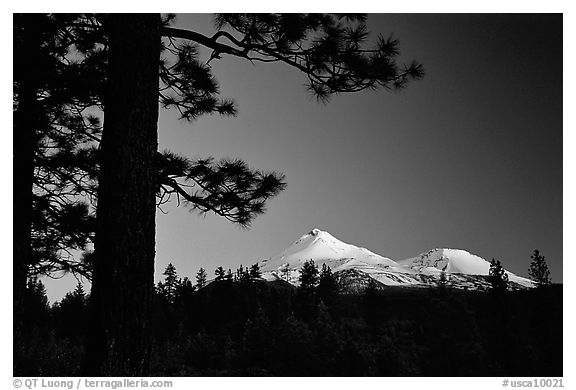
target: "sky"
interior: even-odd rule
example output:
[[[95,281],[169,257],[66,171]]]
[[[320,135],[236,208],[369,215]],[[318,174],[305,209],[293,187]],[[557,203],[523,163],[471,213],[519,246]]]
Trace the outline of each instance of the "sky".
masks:
[[[408,63],[415,59],[423,64],[427,75],[400,92],[374,91],[334,96],[328,104],[318,103],[305,89],[306,76],[283,64],[255,64],[223,55],[211,64],[223,96],[235,99],[239,114],[232,118],[208,116],[191,123],[179,120],[175,111],[160,110],[159,147],[191,157],[240,157],[255,169],[284,172],[288,188],[268,203],[268,213],[258,217],[247,231],[215,215],[200,216],[172,203],[157,213],[156,276],[157,282],[168,263],[174,263],[180,276],[192,279],[201,266],[211,274],[217,266],[234,269],[273,256],[316,226],[345,241],[398,261],[438,247],[465,249],[488,260],[496,257],[506,269],[526,277],[534,248],[546,256],[553,282],[563,282],[562,235],[562,15],[369,14],[367,23],[372,36],[393,34],[400,42],[401,59]],[[212,35],[213,31],[211,15],[188,14],[177,17],[176,26]],[[76,283],[70,278],[46,282],[51,300],[59,299]]]

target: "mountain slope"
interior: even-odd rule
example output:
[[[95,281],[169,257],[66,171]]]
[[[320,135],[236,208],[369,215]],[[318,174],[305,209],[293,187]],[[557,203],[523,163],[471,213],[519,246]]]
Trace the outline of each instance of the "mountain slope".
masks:
[[[397,262],[389,258],[374,253],[366,249],[345,243],[326,232],[316,228],[295,241],[281,253],[262,262],[261,267],[264,278],[268,280],[282,279],[294,284],[298,284],[299,270],[306,261],[313,260],[319,268],[325,263],[337,274],[342,272],[347,285],[355,285],[353,279],[358,278],[358,286],[366,285],[367,276],[386,286],[402,286],[423,287],[436,284],[443,271],[448,275],[449,284],[458,288],[480,289],[489,287],[488,276],[490,263],[480,257],[463,250],[438,248],[411,258]],[[507,271],[512,288],[533,287],[533,283],[528,279],[520,277]]]
[[[320,267],[325,263],[335,272],[350,268],[361,269],[394,269],[400,267],[397,263],[390,259],[376,254],[364,248],[344,243],[327,232],[315,228],[295,241],[285,250],[279,254],[262,262],[262,273],[269,273],[277,275],[290,273],[288,280],[292,282],[293,276],[297,279],[297,272],[306,261],[312,260]]]
[[[404,260],[398,262],[401,266],[407,267],[421,274],[432,275],[437,274],[443,271],[449,274],[480,275],[489,276],[490,263],[481,257],[474,255],[464,250],[456,249],[437,248],[424,253],[418,256]],[[532,282],[528,279],[516,275],[508,271],[506,271],[510,281],[528,287],[532,287]]]

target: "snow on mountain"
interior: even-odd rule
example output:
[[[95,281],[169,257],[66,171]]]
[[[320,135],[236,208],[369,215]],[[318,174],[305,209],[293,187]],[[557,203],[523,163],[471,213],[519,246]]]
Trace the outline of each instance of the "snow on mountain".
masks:
[[[306,261],[312,260],[320,267],[325,263],[335,272],[351,268],[360,270],[387,269],[391,270],[398,268],[398,264],[390,259],[376,254],[366,249],[345,243],[336,238],[329,233],[315,228],[297,240],[281,253],[269,259],[262,262],[261,268],[265,276],[281,276],[291,282],[298,280],[298,271]]]
[[[489,284],[487,279],[490,263],[482,258],[463,250],[438,248],[411,258],[397,262],[391,259],[374,253],[366,249],[345,243],[325,231],[315,228],[295,241],[283,252],[262,262],[261,269],[264,278],[270,280],[282,279],[294,284],[298,284],[299,270],[306,261],[313,260],[319,268],[324,264],[328,265],[334,273],[342,273],[346,275],[347,284],[351,284],[351,278],[363,279],[361,285],[365,285],[365,278],[369,277],[386,286],[408,286],[421,287],[435,284],[443,271],[449,276],[450,284],[463,288],[486,288]],[[506,271],[513,286],[533,287],[533,283],[527,279]]]
[[[453,249],[436,248],[412,258],[400,261],[399,263],[412,269],[416,270],[421,273],[438,273],[444,271],[448,273],[461,273],[468,274],[487,275],[489,270],[490,263],[479,257],[463,250]]]
[[[468,252],[464,250],[456,249],[437,248],[424,253],[416,257],[400,261],[399,264],[409,268],[419,273],[428,275],[433,274],[437,274],[443,271],[449,274],[480,275],[489,276],[490,263],[484,259]],[[506,271],[510,281],[528,287],[532,287],[533,283],[528,279],[516,275],[508,271]]]

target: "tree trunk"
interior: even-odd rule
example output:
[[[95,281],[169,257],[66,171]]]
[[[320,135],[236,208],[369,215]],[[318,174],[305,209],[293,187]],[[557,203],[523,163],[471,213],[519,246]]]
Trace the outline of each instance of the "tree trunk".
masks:
[[[19,359],[22,342],[24,299],[26,288],[28,269],[31,259],[32,250],[31,245],[31,230],[33,203],[34,158],[41,112],[37,96],[37,83],[36,77],[38,70],[35,66],[40,44],[40,36],[36,26],[35,15],[15,15],[15,21],[21,28],[21,35],[15,38],[14,53],[16,66],[20,67],[15,73],[16,110],[14,114],[13,133],[13,254],[13,302],[14,370],[15,376],[18,371]]]
[[[27,273],[32,250],[31,245],[32,197],[32,189],[34,177],[34,141],[35,137],[34,114],[34,109],[36,102],[36,92],[26,83],[22,83],[18,91],[19,96],[18,111],[14,114],[13,165],[14,182],[13,193],[14,202],[13,237],[13,294],[14,346],[15,362],[19,354],[22,334],[23,322],[24,298],[27,280]]]
[[[104,126],[100,150],[101,154],[95,247],[96,262],[93,275],[92,296],[94,315],[93,330],[87,352],[87,369],[89,374],[100,376],[144,376],[148,374],[151,341],[150,314],[154,282],[156,177],[154,163],[157,146],[158,97],[160,41],[160,15],[123,15],[113,14],[108,19],[110,53],[105,108]]]

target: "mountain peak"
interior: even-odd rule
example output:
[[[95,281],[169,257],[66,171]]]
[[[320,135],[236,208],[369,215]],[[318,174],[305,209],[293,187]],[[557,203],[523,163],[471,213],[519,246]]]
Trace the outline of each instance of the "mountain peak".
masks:
[[[322,232],[321,230],[317,228],[313,228],[308,234],[313,235],[311,236],[315,236],[321,233]]]
[[[305,262],[312,259],[319,268],[324,264],[328,265],[335,273],[351,270],[363,273],[384,285],[419,286],[434,284],[441,273],[445,272],[452,275],[450,280],[455,281],[466,287],[476,288],[480,284],[486,284],[485,279],[489,272],[490,263],[484,259],[465,250],[438,247],[411,258],[397,262],[391,259],[372,252],[367,249],[346,243],[333,236],[327,232],[315,227],[295,241],[282,252],[268,259],[261,264],[264,277],[284,279],[292,283],[297,283],[299,272]],[[531,287],[533,282],[507,271],[510,281],[526,287]]]
[[[335,271],[342,269],[352,262],[355,264],[384,264],[390,266],[396,266],[397,264],[389,259],[371,252],[367,249],[348,244],[340,240],[329,233],[317,228],[313,228],[310,232],[304,235],[294,242],[287,248],[279,254],[270,258],[264,265],[263,270],[268,271],[277,271],[284,268],[297,269],[306,261],[312,260],[319,266],[325,263]]]

